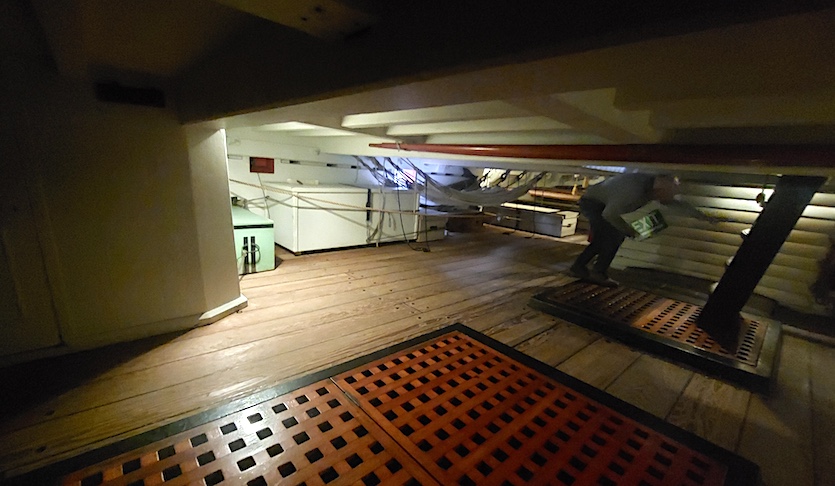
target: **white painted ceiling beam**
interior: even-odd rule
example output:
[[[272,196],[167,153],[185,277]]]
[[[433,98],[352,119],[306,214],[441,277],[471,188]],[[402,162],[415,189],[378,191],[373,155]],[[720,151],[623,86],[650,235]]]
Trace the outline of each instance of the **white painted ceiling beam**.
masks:
[[[560,130],[569,128],[567,124],[542,116],[533,116],[531,117],[521,117],[475,120],[471,119],[449,122],[397,125],[392,126],[387,130],[387,134],[394,137],[399,136],[429,135],[447,133],[510,132],[544,130]]]
[[[480,144],[489,145],[493,144],[522,145],[545,145],[568,144],[604,144],[609,142],[597,135],[579,132],[574,130],[550,130],[552,131],[520,132],[490,132],[470,134],[457,134],[453,133],[430,135],[424,143],[439,144]]]
[[[635,128],[627,129],[603,119],[574,104],[573,100],[566,101],[556,96],[525,98],[511,100],[508,102],[522,109],[555,119],[570,126],[579,132],[593,134],[612,143],[633,143],[646,142],[645,138],[637,135]]]
[[[602,89],[570,92],[555,94],[555,98],[609,125],[634,135],[637,140],[645,142],[654,142],[659,140],[661,133],[651,125],[651,112],[647,110],[624,111],[615,107],[616,88],[610,88]]]
[[[425,123],[450,122],[467,119],[468,120],[491,119],[509,117],[528,117],[530,113],[517,107],[511,106],[502,101],[487,101],[474,103],[403,110],[369,113],[351,114],[343,117],[342,126],[346,128],[359,128],[386,127],[394,125]]]
[[[290,134],[294,136],[301,137],[334,136],[356,136],[356,132],[326,127],[317,126],[305,123],[295,122],[269,125],[254,128],[254,130],[264,132],[280,132]],[[294,126],[294,128],[287,129],[275,128],[276,125],[283,126]]]

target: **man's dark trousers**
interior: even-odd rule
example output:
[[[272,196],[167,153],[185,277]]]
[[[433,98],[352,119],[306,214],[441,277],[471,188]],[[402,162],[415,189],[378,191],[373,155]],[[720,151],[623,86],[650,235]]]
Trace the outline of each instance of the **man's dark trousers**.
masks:
[[[597,254],[597,259],[593,266],[593,271],[605,275],[619,248],[625,239],[625,235],[603,218],[602,213],[605,208],[605,204],[586,198],[581,198],[579,202],[580,212],[589,220],[591,229],[591,242],[577,258],[573,267],[585,267]]]

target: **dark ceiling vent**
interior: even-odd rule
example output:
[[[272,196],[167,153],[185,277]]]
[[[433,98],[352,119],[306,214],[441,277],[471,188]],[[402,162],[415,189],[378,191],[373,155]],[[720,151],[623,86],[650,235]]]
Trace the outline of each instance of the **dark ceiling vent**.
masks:
[[[165,95],[162,90],[154,88],[142,88],[123,86],[117,83],[96,83],[95,88],[96,97],[99,101],[137,105],[164,108],[165,106]]]

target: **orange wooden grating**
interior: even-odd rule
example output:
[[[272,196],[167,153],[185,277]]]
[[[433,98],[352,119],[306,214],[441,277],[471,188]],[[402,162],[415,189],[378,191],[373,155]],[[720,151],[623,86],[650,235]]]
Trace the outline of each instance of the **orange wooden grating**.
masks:
[[[158,429],[167,439],[140,440],[143,446],[124,453],[118,453],[137,446],[132,440],[93,452],[94,460],[81,456],[21,478],[14,484],[52,484],[51,477],[66,485],[267,485],[280,484],[303,485],[420,485],[516,485],[539,484],[570,485],[754,485],[759,479],[756,465],[651,416],[458,324],[397,346],[401,351],[386,350],[324,372],[304,381],[311,384],[270,399],[252,397],[251,406],[229,404],[208,413],[206,420],[198,416]]]
[[[112,485],[236,485],[259,486],[278,484],[308,485],[339,484],[358,484],[362,485],[393,484],[429,485],[437,483],[387,435],[352,404],[330,380],[325,380],[141,448],[68,475],[62,480],[62,484],[75,486]]]
[[[726,465],[663,435],[603,405],[461,333],[453,333],[411,351],[382,359],[338,376],[337,384],[355,397],[362,407],[442,484],[501,485],[541,484],[650,485],[707,485],[724,484],[727,471]]]
[[[765,338],[767,324],[747,318],[743,318],[741,336],[736,350],[726,350],[696,324],[701,310],[701,306],[661,297],[650,293],[624,287],[610,288],[582,282],[575,282],[559,288],[541,297],[543,301],[573,308],[603,317],[666,339],[688,345],[693,348],[750,366],[757,366],[759,357]]]

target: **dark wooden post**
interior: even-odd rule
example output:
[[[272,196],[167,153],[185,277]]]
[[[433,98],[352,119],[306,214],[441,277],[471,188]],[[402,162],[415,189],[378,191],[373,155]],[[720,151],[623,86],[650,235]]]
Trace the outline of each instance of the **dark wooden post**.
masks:
[[[804,210],[826,178],[811,176],[781,176],[770,199],[741,245],[703,309],[699,318],[699,326],[707,332],[720,344],[727,349],[735,350],[738,342],[740,327],[740,312],[800,217]]]

